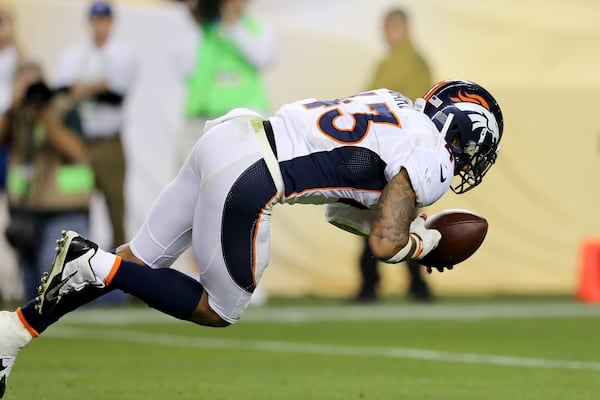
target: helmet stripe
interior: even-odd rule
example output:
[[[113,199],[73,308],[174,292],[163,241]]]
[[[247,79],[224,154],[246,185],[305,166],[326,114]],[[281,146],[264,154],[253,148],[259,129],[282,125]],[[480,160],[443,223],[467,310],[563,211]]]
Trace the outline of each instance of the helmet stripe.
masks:
[[[453,82],[450,80],[445,80],[438,83],[427,91],[427,93],[423,96],[424,100],[428,101],[432,96],[433,94],[438,92],[439,89],[447,84]]]
[[[491,110],[486,100],[481,96],[474,94],[464,93],[461,91],[459,91],[457,97],[450,97],[450,100],[455,102],[459,102],[461,101],[465,102],[469,102],[481,105],[487,109],[488,111],[492,111]]]

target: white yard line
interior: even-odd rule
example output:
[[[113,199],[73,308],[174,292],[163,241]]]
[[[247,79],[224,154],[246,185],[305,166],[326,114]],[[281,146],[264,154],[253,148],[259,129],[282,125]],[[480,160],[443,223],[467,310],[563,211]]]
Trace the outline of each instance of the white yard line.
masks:
[[[600,371],[600,362],[591,362],[571,360],[560,360],[468,353],[455,353],[424,349],[397,347],[376,347],[320,344],[293,342],[251,340],[221,339],[152,333],[140,331],[67,327],[56,327],[46,332],[44,336],[67,338],[75,338],[113,341],[137,344],[206,349],[221,349],[265,352],[307,354],[331,356],[376,357],[385,358],[398,358],[442,362],[517,367],[576,370]]]
[[[380,304],[364,306],[347,305],[307,306],[289,306],[249,308],[239,323],[268,322],[295,323],[318,321],[397,320],[469,320],[502,319],[565,318],[580,317],[600,317],[600,306],[573,302],[546,302],[542,303],[492,303],[470,304]],[[65,316],[61,322],[78,324],[127,325],[139,323],[161,323],[176,322],[177,320],[148,308],[110,308],[106,309],[86,308]]]

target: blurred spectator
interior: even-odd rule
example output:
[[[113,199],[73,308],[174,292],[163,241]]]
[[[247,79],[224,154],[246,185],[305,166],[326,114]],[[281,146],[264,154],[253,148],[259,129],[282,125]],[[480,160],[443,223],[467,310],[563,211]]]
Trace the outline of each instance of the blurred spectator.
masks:
[[[16,39],[13,13],[12,9],[3,4],[0,8],[0,117],[8,110],[12,103],[13,83],[17,66],[21,56]],[[21,287],[17,264],[14,255],[4,237],[0,237],[0,252],[4,255],[0,267],[0,300],[15,300],[21,298]],[[0,230],[3,231],[8,222],[7,201],[5,193],[8,162],[8,146],[0,146]]]
[[[124,102],[127,94],[132,86],[137,66],[137,62],[131,49],[113,37],[114,10],[110,3],[103,1],[94,1],[88,9],[88,19],[91,35],[91,39],[66,51],[60,61],[55,82],[60,91],[66,91],[79,106],[83,127],[83,131],[95,177],[96,187],[104,196],[112,228],[112,238],[113,248],[125,243],[124,218],[125,209],[124,188],[126,165],[121,138],[124,121]]]
[[[388,54],[378,63],[373,78],[367,87],[371,88],[384,87],[401,93],[413,100],[424,95],[433,83],[429,66],[424,58],[412,42],[410,35],[408,15],[402,9],[395,9],[387,13],[384,19],[383,32],[385,42],[388,48]]]
[[[178,138],[177,149],[178,164],[181,165],[198,138],[202,134],[206,120],[220,116],[237,107],[245,107],[261,113],[268,113],[268,101],[260,74],[273,60],[276,52],[276,43],[274,33],[246,11],[248,0],[187,0],[186,2],[198,28],[193,36],[182,45],[179,59],[180,69],[187,80],[185,111],[186,123]]]
[[[9,10],[0,4],[0,113],[4,114],[11,105],[12,99],[12,87],[16,69],[20,56],[18,48],[16,43],[13,16]],[[8,155],[8,150],[6,146],[0,147],[0,190],[4,190],[6,183],[6,175]]]
[[[405,11],[400,9],[395,9],[388,12],[384,18],[383,33],[388,50],[387,54],[378,64],[368,88],[385,88],[399,92],[413,100],[424,95],[427,90],[433,85],[430,70],[425,60],[412,42],[410,36],[408,17]],[[363,243],[363,250],[359,260],[361,279],[361,285],[353,300],[361,302],[378,301],[378,286],[380,279],[377,261],[372,254],[366,238]],[[407,263],[410,281],[408,294],[412,299],[420,301],[427,301],[431,299],[432,295],[426,282],[423,278],[423,266],[412,260]]]
[[[9,10],[0,5],[0,113],[6,112],[10,106],[12,101],[12,87],[16,69],[20,56],[15,37],[13,17]]]
[[[15,248],[22,273],[25,299],[35,296],[40,274],[47,270],[55,254],[55,236],[57,231],[75,225],[88,232],[89,220],[89,202],[93,187],[93,174],[87,156],[76,115],[60,107],[57,99],[45,83],[39,65],[32,63],[24,63],[18,69],[15,76],[13,104],[0,121],[0,140],[10,148],[7,188],[10,212],[10,221],[5,232],[8,242]]]

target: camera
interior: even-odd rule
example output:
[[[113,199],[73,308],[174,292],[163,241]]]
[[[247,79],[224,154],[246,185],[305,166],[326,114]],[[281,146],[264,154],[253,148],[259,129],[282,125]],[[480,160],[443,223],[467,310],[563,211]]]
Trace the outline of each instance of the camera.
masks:
[[[39,244],[39,224],[35,216],[27,214],[18,213],[11,216],[9,223],[5,230],[5,236],[8,243],[16,250],[20,252],[34,252],[37,248]]]
[[[53,93],[43,81],[35,82],[28,86],[25,92],[23,100],[23,106],[32,108],[40,110],[46,107],[50,102],[53,96]]]

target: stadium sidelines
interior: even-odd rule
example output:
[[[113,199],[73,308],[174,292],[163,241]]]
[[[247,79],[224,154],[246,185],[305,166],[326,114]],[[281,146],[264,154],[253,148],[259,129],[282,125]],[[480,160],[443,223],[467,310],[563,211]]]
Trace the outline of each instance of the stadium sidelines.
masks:
[[[221,349],[249,351],[339,356],[398,358],[428,361],[516,367],[600,371],[600,362],[591,362],[568,360],[558,360],[469,353],[452,353],[433,350],[396,347],[377,347],[317,344],[292,342],[272,341],[221,339],[152,333],[137,331],[110,329],[56,327],[46,332],[44,336],[74,339],[113,341],[135,344],[206,349]]]
[[[555,302],[495,303],[441,304],[407,304],[341,305],[285,306],[249,307],[242,319],[242,323],[267,322],[295,323],[317,321],[342,321],[375,320],[387,321],[400,320],[456,320],[513,319],[588,317],[600,317],[600,306],[569,301]],[[100,308],[88,307],[65,316],[60,323],[127,325],[143,323],[164,323],[177,322],[179,321],[149,308]]]

